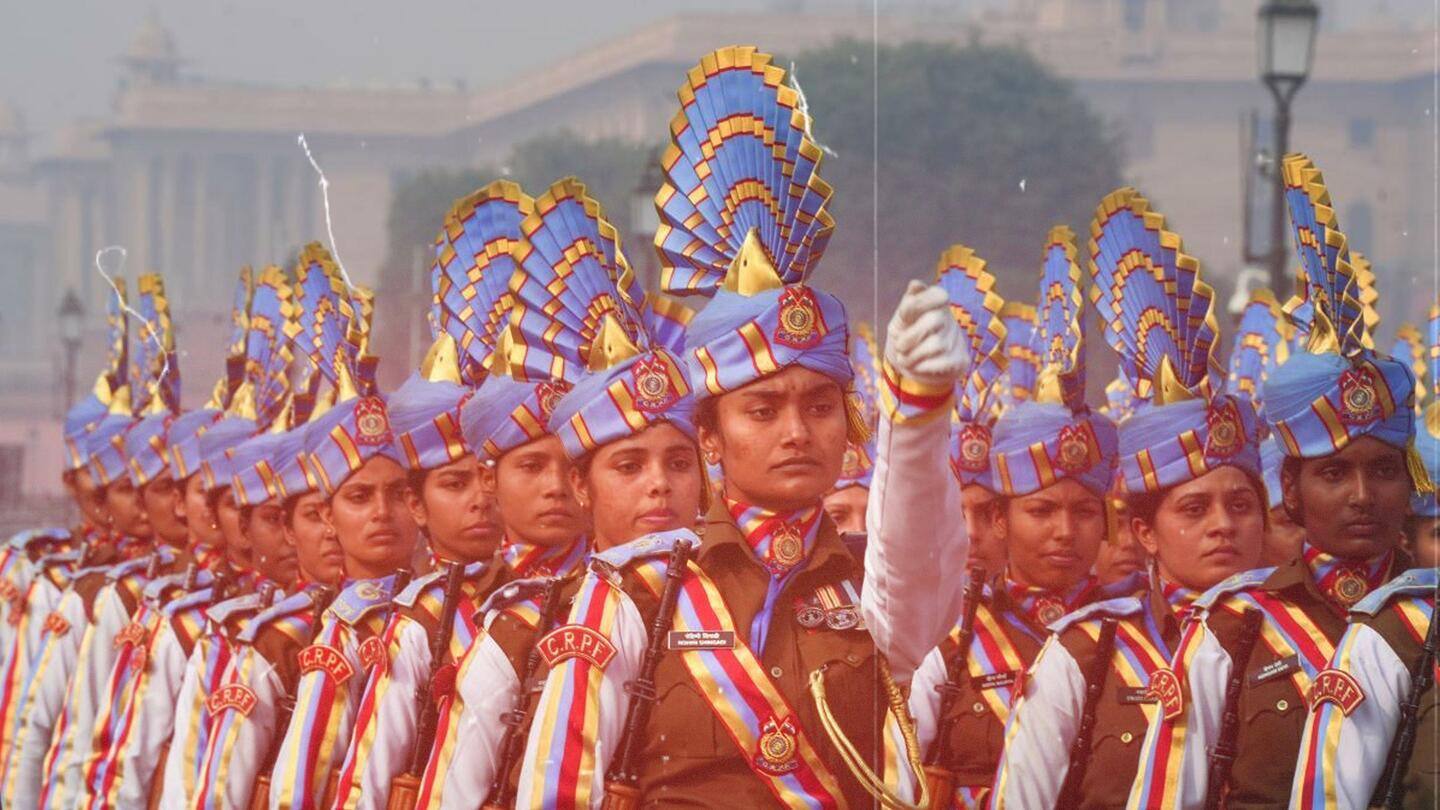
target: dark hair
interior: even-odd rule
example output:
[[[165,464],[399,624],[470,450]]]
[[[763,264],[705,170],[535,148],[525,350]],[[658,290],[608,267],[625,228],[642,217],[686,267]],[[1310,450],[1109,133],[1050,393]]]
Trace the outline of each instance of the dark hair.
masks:
[[[299,500],[303,495],[293,495],[285,498],[282,503],[282,508],[285,525],[293,529],[294,525],[294,519]]]
[[[222,496],[227,487],[223,486],[219,486],[211,489],[205,492],[204,499],[207,506],[211,511],[218,512],[219,503]]]
[[[1153,527],[1160,506],[1168,495],[1179,485],[1177,484],[1158,491],[1129,493],[1123,498],[1131,519],[1139,519],[1148,526]],[[1268,507],[1268,501],[1266,497],[1266,490],[1263,480],[1251,472],[1242,471],[1263,506]]]
[[[253,505],[240,506],[239,513],[239,521],[243,531],[248,531],[255,508]]]
[[[699,429],[711,432],[718,432],[718,397],[711,396],[701,400],[696,404],[693,414],[693,423]]]
[[[407,472],[407,484],[409,488],[416,497],[422,497],[425,484],[431,471],[427,469],[416,470],[412,469]]]
[[[1282,461],[1281,479],[1282,483],[1287,479],[1298,481],[1300,476],[1303,463],[1303,459],[1286,455]],[[1297,503],[1296,509],[1292,509],[1284,497],[1282,491],[1281,504],[1290,520],[1298,526],[1304,527],[1304,518],[1303,503]]]

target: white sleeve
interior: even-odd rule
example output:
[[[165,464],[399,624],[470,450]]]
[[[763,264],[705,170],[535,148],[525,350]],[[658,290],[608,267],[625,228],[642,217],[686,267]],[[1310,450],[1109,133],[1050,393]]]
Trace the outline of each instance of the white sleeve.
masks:
[[[75,591],[66,591],[55,611],[69,624],[64,634],[47,633],[43,638],[43,646],[29,674],[28,685],[22,697],[18,715],[18,728],[4,775],[4,805],[8,807],[38,807],[44,780],[44,764],[52,745],[56,725],[65,710],[66,693],[76,666],[77,655],[88,628],[82,600]]]
[[[637,673],[648,640],[644,621],[631,599],[618,586],[596,585],[599,577],[591,572],[574,603],[567,625],[556,629],[557,633],[581,623],[580,618],[595,613],[587,608],[595,598],[615,600],[610,627],[593,627],[610,641],[616,652],[602,669],[579,656],[561,659],[549,672],[528,734],[515,807],[537,810],[558,806],[599,807],[604,795],[604,777],[612,753],[621,736],[629,699],[624,687]],[[561,764],[568,744],[579,748],[594,763],[587,778],[579,777],[577,768],[562,772]],[[587,693],[585,701],[570,701],[572,683],[582,683]]]
[[[164,810],[178,810],[187,806],[202,751],[197,750],[202,733],[201,724],[206,721],[204,705],[208,695],[208,685],[204,683],[207,650],[215,642],[209,638],[202,638],[195,646],[185,665],[176,699],[171,747],[164,764],[160,807]]]
[[[241,707],[223,708],[211,718],[212,727],[193,801],[195,807],[247,808],[275,736],[279,703],[285,696],[282,682],[272,663],[252,646],[240,646],[231,663],[222,690],[242,686],[250,690],[253,700],[248,711]]]
[[[900,421],[882,416],[879,423],[878,452],[867,508],[867,542],[861,603],[864,618],[879,650],[885,655],[897,680],[907,682],[924,656],[942,640],[961,612],[964,575],[968,546],[958,486],[948,462],[949,427],[948,408],[942,413]]]
[[[1291,806],[1297,808],[1366,808],[1385,770],[1392,741],[1398,727],[1402,702],[1407,698],[1412,680],[1407,666],[1378,632],[1364,624],[1352,624],[1337,646],[1330,668],[1350,676],[1361,697],[1348,715],[1337,702],[1321,701],[1310,708],[1292,789]]]
[[[1005,732],[1005,743],[991,799],[993,809],[1054,807],[1070,765],[1069,755],[1084,709],[1086,681],[1076,661],[1057,636],[1052,635],[1040,652],[1025,677],[1025,690],[1010,713]]]
[[[941,696],[937,690],[946,680],[946,670],[941,648],[937,646],[927,654],[914,674],[910,687],[909,709],[913,719],[918,742],[922,753],[928,750],[934,741],[939,720],[939,712]]]
[[[142,691],[136,696],[138,704],[133,713],[134,729],[114,755],[116,761],[114,767],[119,775],[114,789],[118,791],[115,807],[142,807],[148,799],[156,774],[161,751],[173,735],[177,700],[186,670],[186,661],[180,641],[168,620],[161,624],[148,656],[149,676]]]
[[[351,745],[342,768],[336,806],[348,810],[383,810],[387,805],[392,779],[406,772],[416,740],[418,719],[417,690],[430,676],[431,662],[428,633],[419,622],[401,616],[396,621],[388,652],[390,659],[385,670],[371,677],[357,715]]]
[[[94,621],[81,644],[69,690],[65,697],[63,728],[54,744],[57,749],[53,771],[47,774],[48,807],[64,810],[70,806],[69,799],[83,791],[85,765],[89,758],[95,720],[117,656],[114,640],[130,621],[130,615],[112,582],[98,592],[93,610]]]
[[[1232,667],[1231,657],[1208,627],[1204,619],[1188,623],[1171,666],[1179,675],[1181,706],[1179,715],[1166,720],[1163,702],[1152,716],[1142,748],[1138,774],[1127,807],[1136,810],[1157,807],[1191,809],[1203,807],[1206,801],[1210,750],[1218,737],[1224,710],[1225,694]]]
[[[514,709],[515,698],[520,688],[518,676],[504,651],[491,635],[485,632],[464,658],[457,677],[458,716],[453,723],[445,723],[440,732],[448,736],[433,749],[422,791],[422,798],[430,791],[430,804],[421,806],[445,808],[479,808],[486,798],[495,775],[500,746],[507,727],[502,721],[503,716]]]

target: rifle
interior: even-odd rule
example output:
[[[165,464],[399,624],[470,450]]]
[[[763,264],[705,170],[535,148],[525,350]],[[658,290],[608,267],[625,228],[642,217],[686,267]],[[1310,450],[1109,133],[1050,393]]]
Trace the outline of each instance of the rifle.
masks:
[[[1102,619],[1094,657],[1086,674],[1086,689],[1081,717],[1076,736],[1072,742],[1069,754],[1069,768],[1059,793],[1056,807],[1073,807],[1079,805],[1080,791],[1089,765],[1091,740],[1093,735],[1096,712],[1110,668],[1110,662],[1114,649],[1118,620],[1112,616]]]
[[[271,775],[276,762],[295,708],[296,696],[293,688],[290,693],[281,698],[270,746],[261,767],[249,806],[251,810],[264,810],[268,803]],[[314,592],[312,599],[313,618],[308,631],[308,640],[300,649],[310,646],[318,637],[324,612],[338,594],[338,589],[331,586],[323,586]]]
[[[1402,806],[1405,793],[1405,780],[1416,742],[1421,697],[1434,686],[1434,666],[1440,641],[1437,636],[1436,610],[1432,606],[1432,613],[1422,649],[1411,670],[1411,684],[1405,700],[1401,706],[1401,714],[1395,738],[1376,795],[1382,797],[1378,805],[1389,810],[1399,810]]]
[[[984,571],[979,566],[968,568],[963,611],[958,632],[956,653],[945,660],[946,680],[934,688],[940,695],[936,734],[923,764],[931,810],[949,807],[953,801],[955,772],[948,766],[952,759],[951,741],[955,720],[954,705],[962,690],[961,684],[968,669],[968,657],[974,634],[975,618],[979,603],[983,599]]]
[[[606,774],[601,810],[637,810],[640,799],[637,759],[639,754],[641,733],[648,723],[650,712],[657,697],[655,686],[655,672],[664,650],[673,619],[680,588],[695,547],[683,540],[675,544],[670,554],[665,583],[660,598],[659,607],[653,620],[637,676],[625,686],[630,698],[627,707],[623,731]]]
[[[399,596],[409,584],[412,578],[411,569],[401,568],[395,574],[391,589],[391,599],[388,603],[383,621],[379,623],[382,628],[388,626],[395,608],[394,598]],[[332,767],[327,777],[320,807],[328,808],[333,806],[334,798],[338,791],[338,782],[341,772],[339,768]]]
[[[1230,774],[1238,749],[1236,741],[1240,725],[1239,704],[1245,681],[1248,663],[1260,633],[1264,620],[1260,610],[1250,610],[1245,613],[1239,639],[1239,645],[1232,659],[1232,671],[1226,688],[1224,710],[1218,739],[1210,754],[1205,810],[1219,810],[1227,793]]]
[[[438,705],[434,692],[435,682],[447,659],[464,578],[464,562],[446,562],[444,601],[441,608],[440,623],[435,634],[429,638],[430,658],[430,676],[415,689],[418,714],[415,737],[408,769],[391,781],[386,810],[411,810],[417,802],[420,783],[429,756],[438,722]]]
[[[497,767],[482,810],[501,810],[513,806],[513,796],[509,795],[509,774],[522,753],[525,732],[528,728],[529,715],[528,708],[531,683],[542,659],[538,643],[553,627],[560,602],[562,577],[551,577],[545,582],[541,614],[535,637],[519,675],[519,687],[511,710],[502,715],[501,720],[506,726],[498,750]]]

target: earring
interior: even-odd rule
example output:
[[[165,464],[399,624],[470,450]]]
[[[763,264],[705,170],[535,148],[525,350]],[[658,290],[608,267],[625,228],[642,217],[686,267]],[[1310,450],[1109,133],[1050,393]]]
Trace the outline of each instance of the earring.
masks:
[[[718,453],[713,452],[709,452],[705,454],[705,459],[707,463],[713,465],[718,463],[719,459]]]

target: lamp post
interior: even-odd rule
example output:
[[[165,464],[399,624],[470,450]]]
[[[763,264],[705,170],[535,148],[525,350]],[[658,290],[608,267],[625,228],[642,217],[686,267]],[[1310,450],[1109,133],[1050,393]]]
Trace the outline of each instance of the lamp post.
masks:
[[[655,195],[666,180],[661,170],[662,148],[657,146],[647,158],[645,169],[631,193],[630,206],[630,227],[635,236],[637,247],[627,252],[627,257],[632,261],[639,263],[642,285],[647,292],[655,293],[659,291],[659,274],[658,261],[652,243],[660,222],[658,213],[655,207]]]
[[[1261,78],[1270,91],[1275,102],[1275,150],[1271,168],[1274,187],[1269,273],[1271,289],[1283,300],[1286,296],[1283,284],[1288,275],[1285,233],[1286,218],[1284,192],[1283,159],[1288,150],[1291,102],[1308,77],[1312,65],[1319,10],[1312,0],[1271,0],[1260,8],[1258,18],[1260,69]]]
[[[82,337],[85,313],[83,305],[72,288],[67,288],[60,305],[57,315],[61,341],[65,356],[64,375],[64,401],[63,408],[68,409],[74,402],[75,396],[76,360]]]

